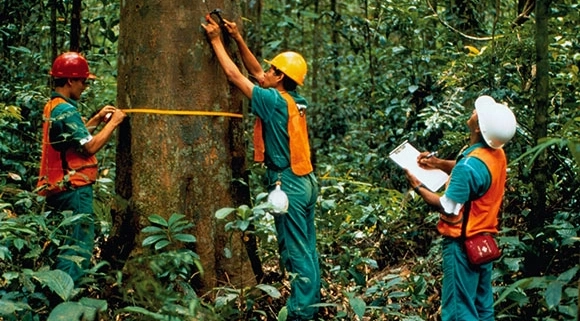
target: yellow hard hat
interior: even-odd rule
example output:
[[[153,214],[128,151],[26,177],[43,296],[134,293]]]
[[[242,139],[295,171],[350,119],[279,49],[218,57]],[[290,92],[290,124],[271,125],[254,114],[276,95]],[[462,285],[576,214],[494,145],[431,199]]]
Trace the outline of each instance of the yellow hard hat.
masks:
[[[299,54],[291,51],[287,51],[279,54],[270,61],[268,60],[263,60],[267,63],[275,67],[297,83],[298,85],[302,86],[307,72],[307,66],[306,62],[303,57]]]

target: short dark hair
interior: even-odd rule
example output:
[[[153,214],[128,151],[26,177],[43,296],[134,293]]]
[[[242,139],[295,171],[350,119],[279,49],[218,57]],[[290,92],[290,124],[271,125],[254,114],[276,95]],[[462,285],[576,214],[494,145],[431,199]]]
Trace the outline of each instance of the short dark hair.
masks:
[[[282,82],[284,89],[288,91],[292,91],[296,90],[297,86],[297,83],[285,74]]]
[[[284,77],[282,81],[282,84],[285,90],[290,91],[295,91],[297,87],[297,83],[277,68],[271,64],[271,68],[273,69],[275,75],[278,76],[282,74],[284,75]]]
[[[52,81],[53,87],[63,87],[67,84],[68,80],[68,78],[53,78]]]

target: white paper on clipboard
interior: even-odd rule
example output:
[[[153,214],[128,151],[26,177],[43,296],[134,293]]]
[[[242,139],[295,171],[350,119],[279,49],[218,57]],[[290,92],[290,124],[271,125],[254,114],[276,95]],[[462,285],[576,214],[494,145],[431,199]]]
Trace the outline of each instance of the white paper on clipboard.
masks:
[[[417,163],[417,157],[419,156],[420,152],[407,141],[405,141],[392,151],[390,152],[389,157],[404,169],[407,169],[415,176],[431,191],[436,192],[447,182],[449,175],[443,171],[438,169],[425,169],[420,167]]]

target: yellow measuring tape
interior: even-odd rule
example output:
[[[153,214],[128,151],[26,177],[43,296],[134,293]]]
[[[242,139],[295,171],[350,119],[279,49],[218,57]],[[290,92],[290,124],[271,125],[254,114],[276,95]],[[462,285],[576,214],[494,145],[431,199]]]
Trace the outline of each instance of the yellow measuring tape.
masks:
[[[195,111],[173,110],[146,109],[122,109],[123,112],[128,113],[140,113],[155,114],[178,115],[185,115],[208,116],[217,116],[228,117],[243,118],[243,114],[231,113],[227,112],[205,111]]]

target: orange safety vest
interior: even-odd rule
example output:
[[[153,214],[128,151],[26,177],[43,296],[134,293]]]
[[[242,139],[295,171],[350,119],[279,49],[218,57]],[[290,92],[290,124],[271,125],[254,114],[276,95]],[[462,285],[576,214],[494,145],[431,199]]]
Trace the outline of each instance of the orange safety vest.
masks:
[[[501,206],[504,193],[507,173],[507,162],[503,149],[482,148],[474,149],[469,155],[482,160],[487,167],[491,175],[491,183],[489,188],[485,194],[479,198],[471,201],[471,207],[468,221],[466,229],[466,238],[476,234],[485,233],[497,234],[498,230],[498,214]],[[455,238],[460,238],[463,219],[463,214],[464,206],[458,215],[449,215],[441,214],[437,227],[438,231],[444,236]]]
[[[292,96],[286,92],[279,92],[287,102],[288,114],[288,132],[289,138],[290,160],[291,168],[293,173],[298,176],[303,176],[312,172],[313,168],[311,163],[309,142],[308,137],[306,118],[304,113],[301,114]],[[262,131],[262,122],[260,118],[257,118],[254,127],[254,160],[257,162],[263,162],[265,159],[265,146]]]
[[[97,160],[94,155],[87,156],[78,151],[74,148],[70,148],[65,151],[60,152],[53,148],[49,140],[49,131],[51,124],[51,113],[56,106],[67,101],[60,97],[53,98],[45,105],[43,115],[44,119],[43,128],[42,154],[41,158],[39,179],[37,186],[40,195],[48,196],[68,189],[71,187],[79,187],[91,184],[96,181],[98,173]]]

